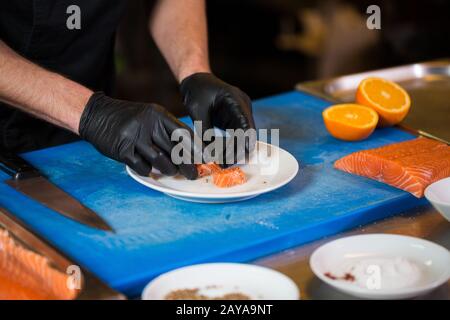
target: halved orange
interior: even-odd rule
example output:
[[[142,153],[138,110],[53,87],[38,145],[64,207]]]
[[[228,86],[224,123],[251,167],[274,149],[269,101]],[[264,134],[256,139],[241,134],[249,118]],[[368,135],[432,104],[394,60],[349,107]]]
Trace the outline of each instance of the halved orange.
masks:
[[[379,119],[378,114],[371,108],[356,104],[338,104],[325,109],[322,113],[325,125],[330,134],[336,138],[348,141],[352,141],[363,140],[372,134],[376,127]]]
[[[397,124],[403,120],[409,112],[411,101],[407,92],[397,84],[391,81],[380,78],[367,78],[360,83],[356,93],[356,102],[360,104],[373,108],[379,115],[380,119],[379,126],[391,126]]]

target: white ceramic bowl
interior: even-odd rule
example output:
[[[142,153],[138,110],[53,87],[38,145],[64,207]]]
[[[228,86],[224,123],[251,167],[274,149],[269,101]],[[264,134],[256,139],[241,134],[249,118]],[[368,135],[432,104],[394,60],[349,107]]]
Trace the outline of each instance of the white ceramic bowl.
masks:
[[[450,178],[446,178],[438,181],[432,184],[426,188],[425,192],[425,196],[440,213],[450,222]]]
[[[360,235],[343,238],[330,242],[318,248],[312,255],[310,259],[310,266],[315,275],[328,284],[341,291],[354,296],[369,299],[407,299],[425,294],[445,283],[450,277],[450,254],[447,249],[426,240],[407,236],[383,234],[370,234],[366,235]],[[394,257],[402,257],[414,263],[420,270],[420,280],[406,287],[389,288],[389,283],[385,288],[381,286],[377,288],[359,285],[357,281],[332,280],[326,273],[342,276],[345,268],[356,263],[370,259],[396,258]]]
[[[241,293],[246,295],[253,300],[298,300],[300,296],[298,288],[292,280],[283,274],[274,270],[254,265],[233,263],[209,263],[189,266],[173,270],[156,278],[147,285],[144,289],[142,295],[142,300],[163,300],[167,294],[175,290],[188,289],[199,289],[201,294],[211,297],[220,297],[228,293]]]

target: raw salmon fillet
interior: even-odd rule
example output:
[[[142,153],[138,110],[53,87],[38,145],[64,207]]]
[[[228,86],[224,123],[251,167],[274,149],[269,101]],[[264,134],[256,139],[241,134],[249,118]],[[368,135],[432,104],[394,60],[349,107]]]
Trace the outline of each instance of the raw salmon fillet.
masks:
[[[198,173],[198,175],[201,179],[201,177],[209,176],[213,174],[222,170],[220,166],[212,162],[210,163],[204,164],[200,164],[196,165]]]
[[[425,188],[432,183],[439,180],[450,176],[450,147],[443,143],[433,140],[425,138],[418,138],[409,141],[387,145],[379,148],[357,152],[344,157],[335,162],[334,167],[343,171],[373,179],[390,185],[409,192],[419,198],[423,196]]]
[[[48,260],[44,257],[17,244],[6,230],[0,230],[0,300],[39,300],[74,299],[77,294],[77,290],[68,288],[67,283],[68,275],[51,267]]]
[[[247,181],[245,173],[238,167],[234,167],[236,168],[230,168],[222,170],[213,174],[213,183],[217,186],[221,188],[226,188],[231,187],[245,183]]]

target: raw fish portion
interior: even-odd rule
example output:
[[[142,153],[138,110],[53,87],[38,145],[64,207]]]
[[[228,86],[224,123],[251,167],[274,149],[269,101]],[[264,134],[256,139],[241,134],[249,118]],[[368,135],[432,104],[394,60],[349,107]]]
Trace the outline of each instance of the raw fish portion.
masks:
[[[201,164],[197,165],[198,174],[199,178],[212,175],[213,174],[222,170],[220,166],[212,162],[205,164]]]
[[[67,283],[68,275],[51,267],[48,259],[17,244],[6,230],[0,230],[0,300],[41,300],[74,299],[77,294],[77,290],[68,288]]]
[[[217,186],[221,188],[226,188],[231,187],[245,183],[247,181],[245,173],[238,167],[233,167],[235,168],[230,168],[222,170],[213,174],[213,183]]]
[[[355,152],[340,159],[335,162],[334,167],[343,171],[373,179],[390,185],[409,192],[418,198],[423,197],[425,188],[434,182],[450,176],[450,147],[444,143],[425,138],[418,138],[404,142],[392,144],[374,149]]]

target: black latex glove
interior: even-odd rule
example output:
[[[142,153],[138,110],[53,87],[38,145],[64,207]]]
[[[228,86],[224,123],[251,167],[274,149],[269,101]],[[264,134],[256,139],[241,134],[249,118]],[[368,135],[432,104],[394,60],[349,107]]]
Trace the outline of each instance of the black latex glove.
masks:
[[[193,121],[202,121],[202,131],[215,127],[223,130],[230,129],[242,129],[246,131],[249,129],[255,129],[254,119],[252,113],[252,106],[250,98],[242,91],[238,88],[228,84],[209,73],[196,73],[184,79],[181,84],[180,88],[184,105],[188,108],[189,114]],[[256,141],[256,136],[245,143],[245,152],[248,153],[254,149]],[[236,158],[236,153],[244,154],[243,150],[234,150]]]
[[[171,151],[176,142],[171,142],[171,134],[175,129],[182,128],[189,130],[189,134],[193,135],[192,130],[160,106],[155,104],[136,103],[114,99],[106,96],[98,91],[90,98],[81,116],[79,127],[79,132],[81,137],[91,143],[103,154],[111,158],[126,164],[141,175],[148,176],[153,166],[166,175],[172,176],[179,172],[189,179],[197,179],[197,170],[194,164],[183,164],[176,166],[171,160]]]

